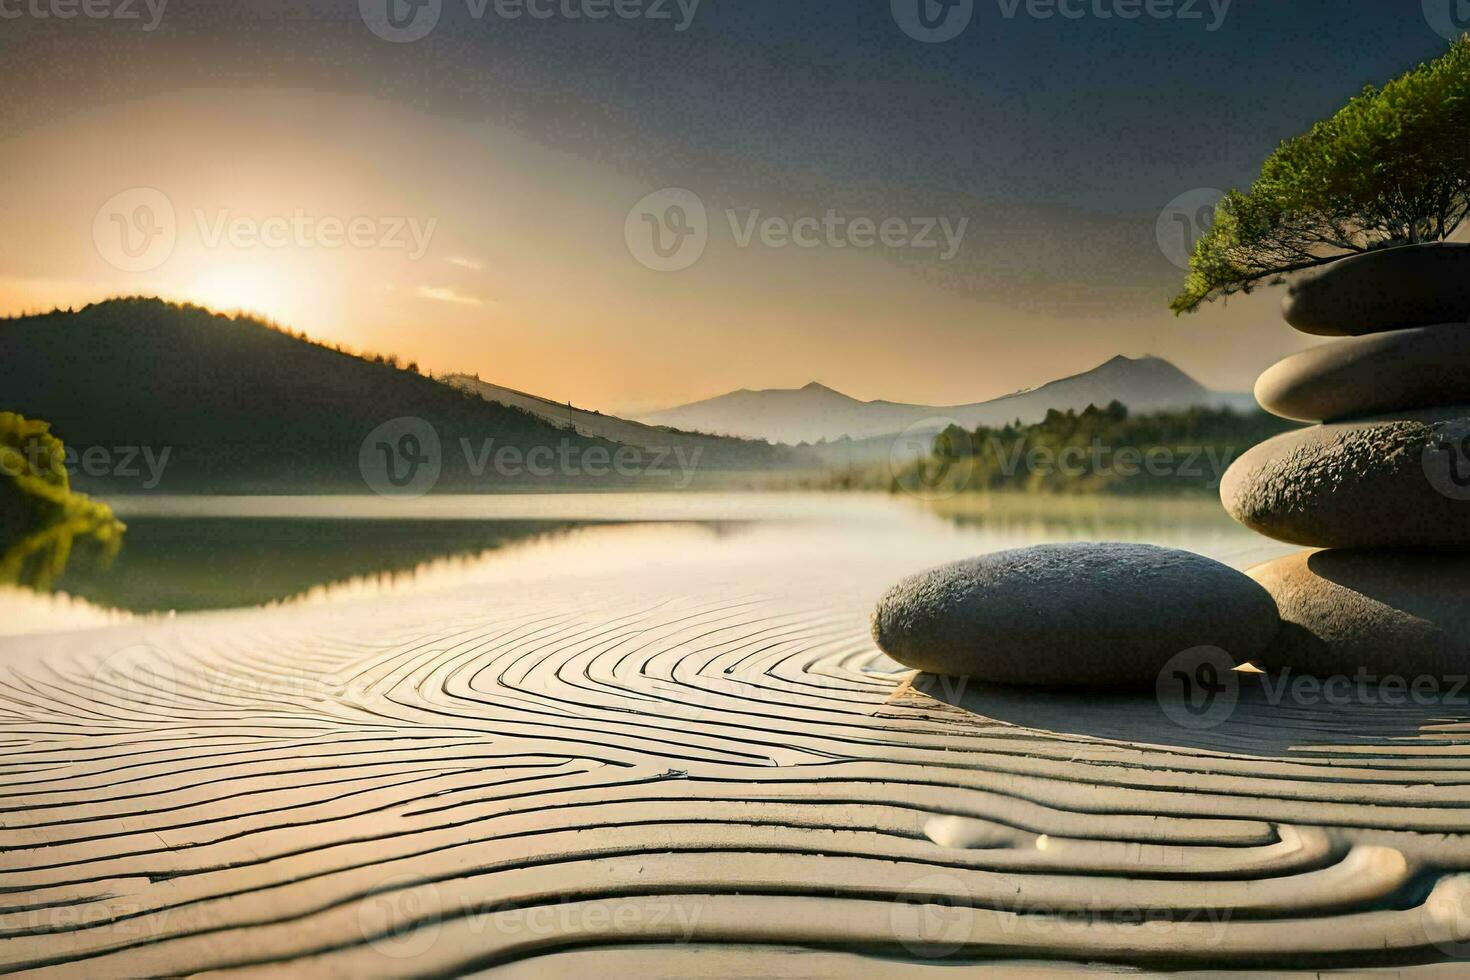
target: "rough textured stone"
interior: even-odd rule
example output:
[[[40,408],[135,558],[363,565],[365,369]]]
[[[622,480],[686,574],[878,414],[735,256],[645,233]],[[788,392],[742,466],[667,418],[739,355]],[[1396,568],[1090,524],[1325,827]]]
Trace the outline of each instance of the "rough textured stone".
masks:
[[[1294,544],[1327,548],[1465,549],[1470,546],[1470,408],[1456,407],[1401,414],[1394,418],[1315,426],[1278,436],[1249,450],[1228,470],[1221,484],[1221,499],[1233,519],[1265,535]]]
[[[1282,307],[1286,319],[1294,328],[1309,334],[1328,336],[1357,336],[1399,329],[1470,321],[1470,245],[1436,243],[1375,251],[1338,261],[1293,283]]]
[[[1043,546],[989,555],[934,569],[901,582],[881,600],[872,620],[877,645],[899,662],[927,672],[971,677],[989,683],[1050,687],[1153,688],[1163,667],[1177,654],[1201,646],[1219,647],[1242,663],[1259,654],[1280,624],[1269,595],[1242,573],[1199,555],[1141,544],[1067,544]]]
[[[1360,671],[1379,677],[1445,677],[1470,673],[1470,556],[1342,551],[1306,552],[1280,559],[1251,570],[1249,574],[1274,596],[1284,625],[1259,665],[1320,676],[1356,676]]]
[[[1254,390],[1257,401],[1269,411],[1284,418],[1306,421],[1341,420],[1470,401],[1470,330],[1462,325],[1440,325],[1336,341],[1286,358],[1261,375]]]

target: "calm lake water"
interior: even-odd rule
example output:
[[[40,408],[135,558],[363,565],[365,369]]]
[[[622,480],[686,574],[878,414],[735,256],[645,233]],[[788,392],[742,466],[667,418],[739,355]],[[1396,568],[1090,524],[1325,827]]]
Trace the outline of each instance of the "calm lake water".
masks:
[[[62,579],[59,589],[94,606],[143,614],[220,609],[452,587],[534,575],[607,576],[650,566],[720,566],[742,574],[778,579],[784,566],[815,557],[830,563],[890,561],[896,577],[927,565],[988,552],[1051,541],[1108,540],[1149,542],[1197,551],[1242,568],[1289,551],[1232,523],[1214,500],[1145,500],[1008,496],[959,498],[936,502],[872,495],[690,493],[431,497],[409,502],[368,497],[136,497],[110,501],[129,527],[124,550],[108,569],[73,566]]]

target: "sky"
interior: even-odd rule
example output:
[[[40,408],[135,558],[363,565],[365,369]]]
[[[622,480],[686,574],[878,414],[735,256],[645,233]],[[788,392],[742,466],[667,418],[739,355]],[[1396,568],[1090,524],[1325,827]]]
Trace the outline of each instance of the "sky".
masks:
[[[815,380],[860,398],[939,404],[976,402],[1089,368],[1117,354],[1165,356],[1213,388],[1246,391],[1265,366],[1309,344],[1280,321],[1278,288],[1176,319],[1166,305],[1182,281],[1186,239],[1221,189],[1247,186],[1273,146],[1331,112],[1367,83],[1384,81],[1446,49],[1456,0],[949,0],[649,0],[0,0],[0,304],[2,313],[75,306],[116,294],[147,294],[260,313],[311,336],[607,411],[636,414],[741,388],[796,387]]]

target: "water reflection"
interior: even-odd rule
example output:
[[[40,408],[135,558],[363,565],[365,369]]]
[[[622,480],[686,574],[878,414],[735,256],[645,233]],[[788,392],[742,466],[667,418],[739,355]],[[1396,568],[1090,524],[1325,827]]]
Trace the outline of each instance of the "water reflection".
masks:
[[[1192,550],[1243,568],[1289,551],[1231,522],[1214,501],[1002,496],[962,497],[932,505],[885,495],[686,494],[603,494],[427,498],[413,503],[366,498],[141,498],[116,502],[130,528],[122,552],[107,570],[87,564],[67,570],[58,587],[99,607],[142,613],[220,609],[298,600],[462,587],[482,588],[501,580],[530,581],[540,576],[585,577],[589,587],[646,569],[684,565],[730,573],[731,581],[779,583],[781,571],[812,559],[837,573],[846,566],[877,566],[893,579],[931,564],[1049,541],[1108,540],[1149,542]]]
[[[1134,498],[1087,495],[966,494],[931,504],[933,512],[952,522],[956,526],[996,540],[1005,539],[1012,548],[1040,542],[1088,540],[1151,543],[1198,552],[1243,569],[1297,549],[1267,539],[1235,523],[1213,497]]]
[[[106,569],[91,565],[69,567],[56,585],[60,590],[99,606],[138,612],[193,611],[263,605],[303,595],[322,587],[362,579],[410,577],[425,565],[452,558],[473,559],[516,542],[562,532],[575,525],[568,522],[536,521],[467,522],[427,520],[157,517],[128,519],[128,534],[121,552]]]

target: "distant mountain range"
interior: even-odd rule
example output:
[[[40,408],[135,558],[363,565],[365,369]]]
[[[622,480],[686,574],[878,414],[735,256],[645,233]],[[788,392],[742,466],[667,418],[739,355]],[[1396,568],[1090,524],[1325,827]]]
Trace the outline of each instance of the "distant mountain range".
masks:
[[[673,428],[647,424],[551,401],[535,395],[483,381],[473,376],[458,374],[444,377],[442,381],[487,400],[526,411],[554,425],[571,429],[584,436],[603,439],[655,451],[683,449],[687,457],[697,451],[702,465],[724,469],[747,468],[778,468],[809,466],[814,462],[813,455],[785,446],[773,445],[763,439],[747,439],[686,432]]]
[[[1232,407],[1244,411],[1258,410],[1252,395],[1211,391],[1167,361],[1156,357],[1130,358],[1119,356],[1089,371],[1000,398],[959,406],[936,406],[877,401],[863,402],[814,382],[801,389],[743,390],[652,414],[644,422],[691,431],[766,440],[794,445],[848,439],[859,441],[895,434],[915,427],[939,430],[952,421],[968,428],[1040,421],[1050,409],[1083,411],[1088,405],[1104,406],[1116,399],[1136,414],[1199,407]]]

